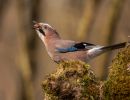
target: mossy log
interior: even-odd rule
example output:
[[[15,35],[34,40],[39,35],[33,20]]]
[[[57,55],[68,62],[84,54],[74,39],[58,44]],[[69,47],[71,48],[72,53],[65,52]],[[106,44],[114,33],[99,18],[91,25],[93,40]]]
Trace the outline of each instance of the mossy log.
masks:
[[[108,78],[105,83],[104,86],[105,99],[106,97],[107,99],[108,100],[130,100],[130,46],[128,47],[127,47],[117,54],[117,55],[113,61],[111,65]]]
[[[43,81],[42,86],[43,92],[44,90],[44,96],[45,100],[130,100],[130,46],[121,50],[114,59],[111,64],[109,73],[108,77],[105,81],[101,81],[96,78],[94,74],[90,69],[89,65],[83,62],[77,61],[73,61],[63,62],[58,65],[56,72],[52,73],[53,74],[48,75],[47,79]]]

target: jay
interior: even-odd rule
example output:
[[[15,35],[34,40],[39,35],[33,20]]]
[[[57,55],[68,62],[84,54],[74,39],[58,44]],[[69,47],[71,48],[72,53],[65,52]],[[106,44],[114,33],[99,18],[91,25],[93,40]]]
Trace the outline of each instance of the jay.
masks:
[[[109,46],[102,46],[89,43],[85,42],[78,42],[70,40],[65,40],[61,39],[61,38],[58,33],[53,27],[48,24],[44,23],[40,23],[34,22],[35,23],[33,27],[36,31],[39,36],[45,45],[47,51],[52,60],[53,60],[57,63],[64,61],[75,60],[80,61],[87,62],[92,59],[102,54],[107,51],[117,49],[122,48],[126,46],[126,42],[113,45]]]

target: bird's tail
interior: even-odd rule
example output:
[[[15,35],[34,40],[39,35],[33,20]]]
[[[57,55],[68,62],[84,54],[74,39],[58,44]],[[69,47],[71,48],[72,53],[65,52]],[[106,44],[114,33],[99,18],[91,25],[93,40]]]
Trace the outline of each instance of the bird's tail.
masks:
[[[127,42],[122,42],[124,43],[121,43],[109,46],[104,47],[100,48],[104,51],[107,51],[117,49],[122,48],[126,46]]]
[[[126,46],[127,44],[127,42],[123,42],[125,43],[121,43],[109,46],[99,47],[100,48],[96,47],[98,48],[90,49],[91,50],[87,51],[87,55],[88,53],[90,58],[89,59],[93,58],[97,56],[99,56],[99,55],[111,50],[122,48]]]

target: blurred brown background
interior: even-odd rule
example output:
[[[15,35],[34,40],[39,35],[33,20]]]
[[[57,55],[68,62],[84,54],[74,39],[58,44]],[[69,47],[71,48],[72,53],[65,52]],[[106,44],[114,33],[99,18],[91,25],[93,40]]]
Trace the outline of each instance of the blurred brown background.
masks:
[[[39,22],[44,22],[48,23],[54,27],[60,34],[64,39],[72,39],[78,41],[84,41],[102,45],[108,45],[116,43],[123,42],[128,40],[127,36],[130,35],[130,0],[0,0],[0,100],[43,100],[41,85],[42,80],[44,80],[45,76],[55,70],[56,65],[49,57],[46,52],[43,44],[38,37],[36,33],[32,28],[32,21],[35,20]],[[109,65],[111,61],[113,56],[115,55],[117,51],[107,53],[97,58],[90,62],[91,65],[98,78],[105,79],[107,75]]]

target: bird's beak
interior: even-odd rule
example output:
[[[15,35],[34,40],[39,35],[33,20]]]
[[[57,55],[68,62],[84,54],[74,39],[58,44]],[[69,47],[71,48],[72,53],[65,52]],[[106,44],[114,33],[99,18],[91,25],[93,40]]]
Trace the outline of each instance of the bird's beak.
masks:
[[[45,32],[43,30],[41,26],[41,24],[37,23],[39,22],[33,21],[34,25],[33,24],[33,29],[37,30],[45,36]]]
[[[40,28],[41,26],[38,22],[34,21],[32,22],[34,23],[33,27],[35,30]]]

